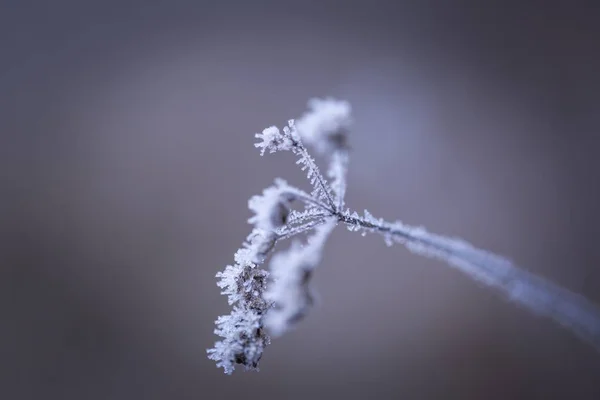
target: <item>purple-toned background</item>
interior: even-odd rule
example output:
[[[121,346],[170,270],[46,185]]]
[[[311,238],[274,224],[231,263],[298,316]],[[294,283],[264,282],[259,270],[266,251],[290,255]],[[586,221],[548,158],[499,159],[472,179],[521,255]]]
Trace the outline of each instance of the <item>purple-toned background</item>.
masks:
[[[290,154],[260,157],[252,145],[254,133],[302,114],[308,97],[332,95],[352,102],[355,120],[348,198],[348,206],[463,238],[502,255],[600,304],[600,212],[600,75],[600,8],[596,2],[565,2],[559,7],[547,2],[486,2],[440,1],[238,2],[106,0],[102,2],[5,0],[0,7],[0,224],[1,228],[0,327],[0,399],[368,399],[600,399],[600,354],[548,320],[533,317],[437,261],[418,258],[399,246],[388,249],[380,238],[337,230],[332,236],[315,279],[321,298],[319,307],[292,333],[272,343],[263,357],[261,372],[224,375],[204,353],[214,343],[213,319],[229,310],[215,283],[214,274],[228,264],[249,230],[246,201],[279,176],[305,186]]]

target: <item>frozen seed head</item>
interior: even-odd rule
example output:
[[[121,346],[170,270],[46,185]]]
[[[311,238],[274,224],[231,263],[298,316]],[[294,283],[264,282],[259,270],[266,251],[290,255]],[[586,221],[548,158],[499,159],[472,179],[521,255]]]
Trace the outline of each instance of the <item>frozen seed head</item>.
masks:
[[[321,153],[327,153],[333,150],[345,149],[347,145],[347,134],[352,122],[351,117],[351,108],[349,103],[345,101],[341,101],[330,98],[322,99],[315,98],[308,102],[309,111],[302,116],[295,124],[298,134],[304,142],[312,146]]]

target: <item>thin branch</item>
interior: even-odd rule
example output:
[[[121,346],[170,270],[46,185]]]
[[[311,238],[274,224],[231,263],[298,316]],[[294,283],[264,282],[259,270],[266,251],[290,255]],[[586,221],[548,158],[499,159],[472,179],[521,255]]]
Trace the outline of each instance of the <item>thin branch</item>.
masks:
[[[346,148],[337,150],[332,154],[328,170],[328,174],[332,179],[331,186],[336,196],[336,206],[338,211],[343,210],[346,188],[346,177],[349,158]]]
[[[277,236],[277,241],[287,239],[291,237],[311,230],[325,223],[327,219],[323,218],[311,221],[302,225],[297,226],[293,227],[285,226],[281,228],[276,232]]]
[[[288,194],[294,196],[306,204],[309,204],[315,206],[320,209],[324,210],[326,212],[330,215],[335,214],[335,210],[320,201],[309,194],[301,190],[294,187],[289,186],[286,190],[282,191],[283,194]]]
[[[291,226],[295,224],[301,224],[308,220],[315,219],[319,219],[324,218],[328,216],[332,216],[332,213],[328,212],[319,212],[313,209],[309,209],[302,212],[292,212],[288,218],[287,225]]]

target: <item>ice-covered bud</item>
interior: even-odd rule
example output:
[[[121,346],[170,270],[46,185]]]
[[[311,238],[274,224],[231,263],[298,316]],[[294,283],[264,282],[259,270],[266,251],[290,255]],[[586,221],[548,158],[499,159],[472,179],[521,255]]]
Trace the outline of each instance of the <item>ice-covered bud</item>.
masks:
[[[255,215],[248,220],[249,223],[254,224],[256,228],[266,231],[272,231],[286,224],[290,209],[290,203],[294,200],[294,196],[287,192],[285,186],[280,183],[278,185],[269,187],[264,190],[262,195],[256,195],[250,198],[248,205]]]
[[[308,104],[310,110],[294,123],[298,134],[304,142],[314,147],[318,152],[325,153],[335,150],[342,149],[347,147],[347,136],[349,128],[352,122],[351,117],[351,108],[349,103],[345,101],[341,101],[330,98],[322,99],[315,98],[310,100]]]
[[[286,150],[290,150],[293,144],[292,140],[290,137],[288,130],[284,130],[283,134],[276,126],[272,126],[265,129],[260,133],[255,134],[255,137],[261,140],[261,142],[255,143],[254,146],[261,149],[261,157],[265,152],[268,149],[271,154],[277,151]]]

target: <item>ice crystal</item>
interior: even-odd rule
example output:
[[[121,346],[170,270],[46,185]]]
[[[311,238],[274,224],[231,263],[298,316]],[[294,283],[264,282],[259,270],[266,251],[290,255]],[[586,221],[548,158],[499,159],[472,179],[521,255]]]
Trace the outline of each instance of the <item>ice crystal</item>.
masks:
[[[259,133],[254,136],[262,140],[262,142],[256,143],[254,146],[261,149],[261,155],[265,155],[264,154],[267,149],[271,153],[279,151],[289,150],[292,145],[292,141],[288,130],[284,129],[283,134],[275,125],[265,129],[260,133]]]
[[[299,134],[303,141],[310,145],[315,147],[318,152],[325,153],[346,147],[347,141],[347,134],[351,124],[351,108],[349,103],[345,101],[340,101],[329,98],[327,99],[311,99],[309,102],[310,111],[306,113],[295,123]]]
[[[288,250],[274,255],[270,264],[271,275],[273,282],[264,294],[265,299],[273,303],[273,307],[267,312],[264,323],[269,332],[274,336],[279,336],[286,331],[305,316],[313,302],[312,290],[310,286],[311,277],[320,260],[323,247],[327,237],[338,221],[331,219],[323,225],[316,228],[315,234],[308,239],[308,243],[304,246],[295,241]]]
[[[278,185],[269,187],[264,190],[262,195],[258,195],[254,196],[249,199],[248,206],[255,214],[248,222],[265,231],[271,231],[286,224],[290,209],[290,204],[294,199],[294,195],[286,190],[285,182],[280,181]]]

